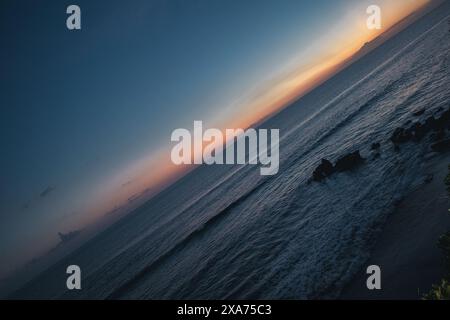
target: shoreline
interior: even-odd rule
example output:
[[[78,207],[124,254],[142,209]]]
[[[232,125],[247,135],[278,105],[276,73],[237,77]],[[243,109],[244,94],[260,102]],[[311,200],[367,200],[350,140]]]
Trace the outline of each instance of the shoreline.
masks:
[[[430,290],[432,285],[439,283],[445,274],[444,255],[437,245],[439,237],[450,229],[450,198],[447,194],[444,179],[447,175],[450,162],[450,154],[435,155],[425,164],[423,172],[424,177],[433,177],[431,181],[426,182],[403,199],[388,218],[373,248],[369,259],[342,291],[339,298],[343,300],[354,299],[358,300],[387,299],[399,300],[410,299],[420,299]],[[381,290],[368,290],[366,286],[367,275],[365,271],[368,265],[378,265],[381,269]]]

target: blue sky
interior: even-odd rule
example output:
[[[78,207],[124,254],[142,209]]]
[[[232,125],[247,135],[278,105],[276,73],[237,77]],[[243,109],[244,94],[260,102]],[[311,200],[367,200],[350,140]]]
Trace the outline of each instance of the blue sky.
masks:
[[[68,31],[65,26],[67,1],[2,1],[0,13],[0,64],[1,104],[0,133],[2,152],[0,168],[0,249],[2,261],[12,261],[0,271],[0,275],[55,242],[57,231],[71,231],[98,216],[97,203],[107,201],[101,208],[116,206],[104,194],[119,192],[125,183],[138,177],[142,162],[151,163],[170,142],[170,134],[175,128],[191,126],[194,120],[202,120],[213,126],[243,115],[263,114],[261,103],[253,105],[250,101],[274,85],[274,81],[294,70],[305,70],[319,63],[318,59],[333,58],[349,43],[360,47],[359,41],[349,39],[365,16],[365,7],[375,2],[385,6],[388,1],[326,0],[304,1],[296,0],[270,1],[266,0],[222,1],[215,0],[165,1],[98,1],[76,1],[82,12],[82,31]],[[397,16],[399,8],[424,1],[400,0],[393,10]],[[341,47],[329,42],[339,36],[346,38]],[[138,184],[142,188],[152,177]]]

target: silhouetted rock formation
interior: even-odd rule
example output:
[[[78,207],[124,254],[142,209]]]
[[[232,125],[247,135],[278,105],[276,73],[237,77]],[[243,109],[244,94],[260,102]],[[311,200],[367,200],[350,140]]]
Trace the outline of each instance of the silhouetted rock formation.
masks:
[[[349,154],[342,157],[342,158],[338,159],[335,165],[334,169],[339,172],[342,172],[351,170],[355,168],[364,162],[365,159],[361,157],[359,150]]]
[[[363,163],[365,159],[360,156],[359,150],[354,152],[346,155],[338,159],[334,167],[328,159],[322,159],[321,163],[314,171],[312,177],[313,181],[319,182],[330,176],[336,172],[342,172],[351,170]]]
[[[433,132],[431,138],[435,143],[431,144],[431,149],[436,152],[445,152],[450,151],[450,139],[446,139],[446,130],[450,128],[450,109],[444,110],[441,106],[434,114],[436,116],[430,116],[423,122],[417,121],[411,124],[411,120],[408,120],[403,127],[396,128],[390,137],[390,141],[393,143],[395,152],[400,152],[400,144],[408,142],[418,142],[424,138],[428,133]],[[323,159],[320,165],[317,166],[312,175],[312,180],[319,182],[330,176],[336,172],[342,172],[352,170],[359,166],[366,160],[361,156],[359,151],[356,151],[339,158],[334,166],[329,160]],[[379,142],[375,142],[371,145],[372,155],[371,160],[379,158],[381,145]],[[419,117],[426,113],[424,108],[413,113],[413,115]]]
[[[313,180],[318,182],[321,181],[332,174],[334,171],[334,169],[332,163],[326,159],[322,159],[322,161],[320,165],[314,170],[313,175]]]
[[[431,137],[433,141],[437,142],[444,139],[445,137],[445,130],[439,130],[439,131],[432,133],[432,136]]]
[[[446,139],[438,142],[431,145],[431,149],[434,151],[439,152],[445,152],[450,151],[450,139]]]
[[[381,145],[380,143],[376,142],[377,143],[373,143],[371,146],[371,150],[376,150],[380,149]]]
[[[430,116],[426,119],[424,123],[418,122],[413,123],[410,127],[406,129],[402,127],[397,128],[393,133],[390,139],[396,147],[400,144],[405,143],[411,141],[419,141],[425,137],[429,132],[433,131],[438,133],[433,135],[433,140],[439,140],[445,138],[445,130],[450,128],[450,108],[436,118],[434,116]]]
[[[411,138],[410,132],[401,127],[396,129],[395,130],[390,139],[394,144],[400,144],[409,141]]]

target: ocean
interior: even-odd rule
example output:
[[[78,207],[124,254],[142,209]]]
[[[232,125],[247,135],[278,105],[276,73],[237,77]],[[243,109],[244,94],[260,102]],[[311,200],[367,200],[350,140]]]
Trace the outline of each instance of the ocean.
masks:
[[[259,126],[280,129],[280,170],[276,176],[261,176],[257,165],[237,165],[201,166],[51,267],[13,294],[14,298],[117,299],[301,299],[336,298],[342,289],[363,266],[388,216],[403,197],[425,182],[424,164],[431,155],[428,136],[420,142],[409,142],[401,145],[399,152],[389,140],[395,129],[450,108],[450,3],[447,2],[400,32],[311,92]],[[358,150],[366,161],[355,170],[335,174],[321,182],[310,182],[312,173],[323,158],[335,161],[342,156]],[[71,264],[79,265],[82,271],[82,291],[67,291],[65,268]],[[375,141],[381,144],[379,155],[370,148]],[[413,114],[423,109],[425,113],[419,117]]]

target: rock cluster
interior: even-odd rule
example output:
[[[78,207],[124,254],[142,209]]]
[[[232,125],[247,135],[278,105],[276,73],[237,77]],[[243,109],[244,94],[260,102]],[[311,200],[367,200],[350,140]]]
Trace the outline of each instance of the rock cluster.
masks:
[[[346,155],[342,157],[337,160],[334,166],[330,161],[326,159],[322,159],[321,164],[314,170],[313,175],[313,181],[319,182],[330,176],[336,172],[342,172],[351,170],[363,163],[365,159],[361,157],[359,150]]]
[[[432,131],[435,131],[434,139],[442,139],[445,135],[445,130],[450,128],[450,109],[449,109],[436,118],[433,115],[428,117],[423,123],[419,121],[413,123],[410,127],[406,128],[400,127],[395,130],[390,139],[390,140],[396,145],[411,141],[420,141],[427,134]]]
[[[432,115],[426,118],[425,121],[419,121],[413,122],[410,120],[402,127],[396,128],[389,139],[394,145],[394,150],[399,153],[401,144],[408,142],[418,142],[424,138],[428,133],[432,132],[431,139],[433,142],[430,149],[435,152],[446,152],[450,151],[450,139],[446,137],[446,130],[450,130],[450,108],[445,111],[440,107],[435,115]],[[338,159],[334,166],[328,159],[322,159],[322,162],[317,166],[312,175],[312,180],[319,182],[337,172],[342,172],[351,170],[362,164],[366,160],[361,156],[359,151],[355,151],[344,156]],[[373,156],[372,159],[377,159],[380,155],[381,143],[375,142],[370,147]],[[412,113],[414,117],[419,117],[425,114],[425,108]]]

